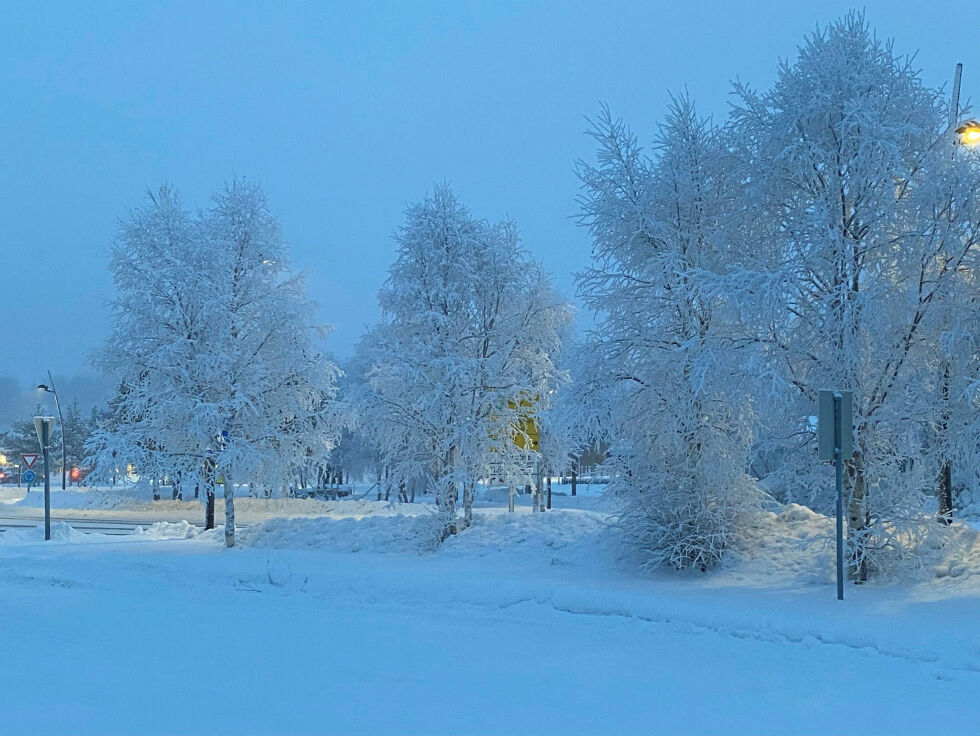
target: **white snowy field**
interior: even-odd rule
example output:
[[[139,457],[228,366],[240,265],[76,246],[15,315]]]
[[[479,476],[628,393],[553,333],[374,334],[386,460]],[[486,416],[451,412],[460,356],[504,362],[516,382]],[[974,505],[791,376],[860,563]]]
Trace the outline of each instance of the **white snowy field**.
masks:
[[[640,576],[613,552],[606,513],[566,509],[541,515],[478,510],[473,527],[433,551],[423,551],[430,522],[423,506],[409,517],[389,508],[385,513],[274,519],[240,530],[240,547],[225,550],[220,531],[203,533],[187,524],[159,524],[128,538],[82,534],[61,523],[47,544],[36,529],[0,533],[0,734],[320,733],[683,734],[975,733],[980,722],[980,547],[975,533],[961,526],[938,534],[931,563],[916,582],[847,586],[845,602],[835,601],[829,550],[822,542],[830,522],[796,506],[758,519],[718,572]],[[956,546],[955,564],[943,558]]]

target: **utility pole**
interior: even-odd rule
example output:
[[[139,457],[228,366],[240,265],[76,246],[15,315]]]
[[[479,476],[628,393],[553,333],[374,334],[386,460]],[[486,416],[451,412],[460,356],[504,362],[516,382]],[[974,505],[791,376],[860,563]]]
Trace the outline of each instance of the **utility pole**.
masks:
[[[949,125],[950,129],[954,129],[958,121],[959,102],[962,72],[963,67],[962,63],[958,63],[955,69],[951,103],[949,114]]]

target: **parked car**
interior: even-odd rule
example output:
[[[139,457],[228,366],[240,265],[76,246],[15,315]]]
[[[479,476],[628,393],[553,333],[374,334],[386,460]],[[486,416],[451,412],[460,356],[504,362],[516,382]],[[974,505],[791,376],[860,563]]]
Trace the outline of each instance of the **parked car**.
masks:
[[[69,469],[68,478],[70,484],[74,484],[77,486],[81,486],[89,473],[91,472],[92,468],[78,467],[76,466]]]

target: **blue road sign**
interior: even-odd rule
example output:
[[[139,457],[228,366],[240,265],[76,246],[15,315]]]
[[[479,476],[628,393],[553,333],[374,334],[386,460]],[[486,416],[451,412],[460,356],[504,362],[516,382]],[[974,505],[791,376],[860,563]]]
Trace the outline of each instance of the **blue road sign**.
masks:
[[[24,471],[21,478],[22,482],[27,484],[31,484],[35,482],[37,478],[37,473],[33,470],[29,469]]]

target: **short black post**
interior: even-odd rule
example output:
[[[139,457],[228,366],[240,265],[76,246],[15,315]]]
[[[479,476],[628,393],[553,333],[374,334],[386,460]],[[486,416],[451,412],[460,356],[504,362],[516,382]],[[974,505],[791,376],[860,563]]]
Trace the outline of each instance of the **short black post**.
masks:
[[[844,576],[843,567],[843,472],[842,441],[842,421],[841,398],[840,393],[835,393],[833,398],[834,418],[834,455],[836,470],[836,489],[837,493],[836,506],[836,534],[837,596],[838,600],[844,600],[843,580]]]

